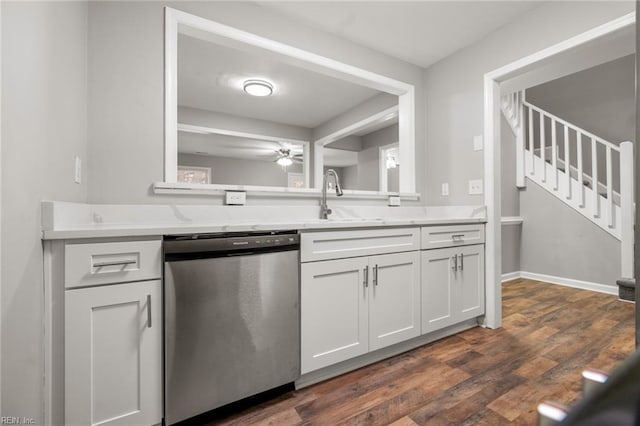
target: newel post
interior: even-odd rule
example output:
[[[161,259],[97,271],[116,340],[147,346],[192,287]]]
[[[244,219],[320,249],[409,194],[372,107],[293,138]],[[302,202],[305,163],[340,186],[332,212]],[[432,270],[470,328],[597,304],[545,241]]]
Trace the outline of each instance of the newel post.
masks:
[[[627,141],[620,144],[620,196],[621,240],[621,251],[622,277],[634,278],[634,223],[635,219],[634,198],[634,154],[632,142]]]

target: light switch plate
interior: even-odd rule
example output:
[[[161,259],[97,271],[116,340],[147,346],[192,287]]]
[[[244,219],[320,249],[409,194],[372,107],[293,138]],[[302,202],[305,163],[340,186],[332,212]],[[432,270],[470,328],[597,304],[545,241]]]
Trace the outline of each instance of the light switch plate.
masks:
[[[79,156],[75,156],[74,162],[74,181],[77,185],[81,183],[82,171],[82,167],[81,160]]]
[[[478,179],[476,180],[469,180],[469,195],[479,195],[483,194],[483,181],[482,179]]]
[[[242,191],[226,191],[225,194],[225,204],[228,205],[245,205],[246,203],[246,192]]]
[[[401,201],[399,196],[389,196],[388,202],[388,206],[399,206],[401,205]]]
[[[474,151],[478,151],[483,150],[483,136],[481,135],[475,135],[473,139],[473,149]]]
[[[449,194],[449,184],[447,183],[442,183],[441,191],[441,195],[444,196],[448,196]]]

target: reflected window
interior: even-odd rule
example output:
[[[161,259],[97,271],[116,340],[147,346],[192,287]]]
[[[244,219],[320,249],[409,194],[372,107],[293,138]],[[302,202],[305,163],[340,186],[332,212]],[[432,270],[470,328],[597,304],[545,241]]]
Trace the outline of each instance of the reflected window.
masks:
[[[211,168],[204,167],[188,166],[184,166],[178,165],[178,182],[187,183],[192,183],[207,184],[211,183]]]

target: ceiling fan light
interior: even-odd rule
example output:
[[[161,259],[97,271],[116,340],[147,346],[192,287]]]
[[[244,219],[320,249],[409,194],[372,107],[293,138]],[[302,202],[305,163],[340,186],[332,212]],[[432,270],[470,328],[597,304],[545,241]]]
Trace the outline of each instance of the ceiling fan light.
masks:
[[[290,158],[286,157],[282,157],[277,160],[277,164],[283,167],[286,167],[292,165],[293,161]]]
[[[254,79],[249,79],[244,82],[243,87],[244,91],[248,94],[253,96],[260,97],[270,96],[273,92],[273,84],[269,82],[264,80]]]
[[[388,156],[386,160],[386,168],[389,169],[395,168],[399,165],[393,156]]]

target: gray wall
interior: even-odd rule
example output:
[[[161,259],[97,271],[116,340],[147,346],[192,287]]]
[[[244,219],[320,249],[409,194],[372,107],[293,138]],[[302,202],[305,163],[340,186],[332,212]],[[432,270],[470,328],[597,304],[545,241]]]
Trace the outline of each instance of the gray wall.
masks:
[[[188,154],[178,154],[178,164],[188,166],[208,167],[212,169],[211,176],[211,183],[219,184],[253,185],[262,186],[269,186],[288,187],[288,172],[302,173],[302,166],[299,164],[293,164],[285,171],[278,165],[273,162],[243,159]]]
[[[86,160],[87,56],[87,4],[78,2],[16,3],[2,1],[2,82],[2,277],[2,357],[2,415],[34,417],[36,424],[42,424],[43,395],[42,390],[43,358],[43,260],[41,240],[40,202],[44,199],[86,202],[87,186],[73,183],[75,154]],[[116,168],[117,161],[110,166]]]
[[[552,81],[526,90],[526,100],[532,103],[613,143],[617,144],[623,141],[635,141],[635,55],[631,55]]]
[[[516,154],[515,137],[509,125],[503,116],[501,119],[501,139],[502,143],[501,160],[502,171],[501,190],[502,216],[519,216],[520,212],[520,191],[516,186],[516,173],[515,164]],[[502,225],[502,273],[504,274],[521,270],[520,258],[521,238],[522,227],[518,225]]]
[[[520,196],[521,201],[520,212],[524,219],[522,230],[521,263],[521,270],[615,286],[615,280],[620,277],[621,260],[620,255],[620,242],[613,237],[535,183],[528,181],[526,190],[521,191]]]
[[[483,77],[485,73],[601,24],[633,11],[635,2],[547,2],[534,9],[520,19],[508,24],[468,48],[463,49],[428,68],[424,73],[425,90],[428,94],[424,121],[426,125],[426,148],[425,179],[422,186],[425,190],[427,205],[483,204],[483,196],[468,196],[468,180],[483,178],[483,151],[472,151],[473,136],[483,134]],[[450,196],[444,197],[440,194],[442,182],[450,182]]]
[[[89,82],[91,90],[89,100],[89,134],[90,202],[98,203],[221,203],[220,198],[185,196],[156,196],[150,192],[152,182],[162,181],[164,152],[163,133],[163,6],[167,5],[243,29],[400,80],[416,85],[416,117],[424,117],[424,92],[422,88],[422,69],[339,38],[302,26],[251,3],[227,2],[89,2]],[[417,147],[416,160],[417,190],[421,192],[423,164],[424,120],[418,119],[416,123]],[[317,204],[317,199],[282,199],[249,197],[248,203]],[[386,201],[362,200],[368,204],[376,203],[384,205]],[[341,200],[337,203],[354,202]]]

